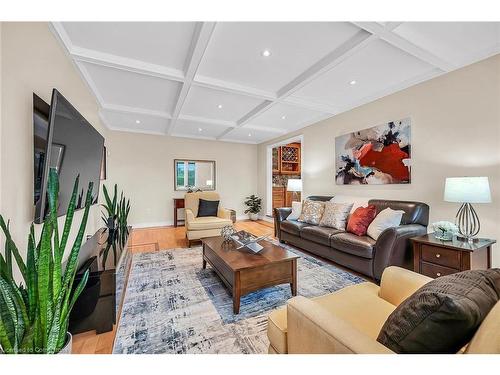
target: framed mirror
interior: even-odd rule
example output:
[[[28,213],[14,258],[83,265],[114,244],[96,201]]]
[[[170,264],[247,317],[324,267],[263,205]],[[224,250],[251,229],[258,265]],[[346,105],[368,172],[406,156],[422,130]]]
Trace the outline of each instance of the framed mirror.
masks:
[[[199,189],[203,191],[216,190],[216,166],[215,161],[207,160],[198,160],[176,159],[174,161],[174,189],[177,191],[188,191],[190,187],[194,191]]]

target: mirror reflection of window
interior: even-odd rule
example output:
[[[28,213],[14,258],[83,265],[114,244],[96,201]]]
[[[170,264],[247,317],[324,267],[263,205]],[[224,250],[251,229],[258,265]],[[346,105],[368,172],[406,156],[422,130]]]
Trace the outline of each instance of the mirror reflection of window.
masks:
[[[175,184],[175,190],[185,191],[190,189],[195,190],[215,190],[215,161],[191,160],[185,160],[175,159],[175,174],[174,178]]]

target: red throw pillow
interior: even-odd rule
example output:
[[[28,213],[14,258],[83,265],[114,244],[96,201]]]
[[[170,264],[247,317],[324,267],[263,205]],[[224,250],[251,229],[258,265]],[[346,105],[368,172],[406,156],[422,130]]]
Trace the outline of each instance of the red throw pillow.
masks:
[[[351,215],[348,221],[347,227],[347,231],[360,236],[366,235],[367,229],[370,224],[375,218],[377,214],[375,205],[370,205],[366,207],[358,207]]]

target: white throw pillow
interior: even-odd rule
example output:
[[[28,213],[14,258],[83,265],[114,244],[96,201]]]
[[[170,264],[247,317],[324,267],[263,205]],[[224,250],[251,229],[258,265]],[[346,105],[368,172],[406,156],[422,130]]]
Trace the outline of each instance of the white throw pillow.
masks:
[[[302,210],[302,202],[292,202],[292,210],[291,214],[287,217],[287,220],[294,220],[294,221],[298,220],[301,214]]]
[[[378,214],[368,227],[367,231],[367,235],[371,237],[376,241],[380,235],[385,229],[393,227],[398,227],[401,223],[402,217],[405,211],[399,210],[394,210],[390,208],[387,208],[378,213]]]
[[[343,195],[335,195],[330,201],[330,202],[346,204],[352,204],[352,207],[350,213],[351,215],[357,208],[362,207],[367,207],[368,203],[371,198],[359,197]]]
[[[329,201],[325,203],[325,210],[320,222],[319,226],[330,227],[336,229],[342,230],[346,229],[347,218],[349,214],[352,207],[352,203],[348,204],[340,203],[336,203]]]

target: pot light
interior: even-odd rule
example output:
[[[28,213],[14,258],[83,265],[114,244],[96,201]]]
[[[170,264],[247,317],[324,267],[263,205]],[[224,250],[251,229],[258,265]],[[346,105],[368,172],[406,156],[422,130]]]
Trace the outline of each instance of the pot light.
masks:
[[[267,49],[263,51],[261,52],[263,53],[261,53],[263,57],[269,57],[271,55],[271,51]]]
[[[201,132],[202,132],[203,129],[202,128],[198,128],[198,131]]]
[[[248,137],[251,137],[252,136],[250,132],[248,135]]]
[[[220,109],[222,109],[223,106],[221,105],[223,104],[219,104],[217,107]]]
[[[137,123],[135,124],[139,124],[142,122],[139,120],[134,121]]]
[[[357,83],[356,80],[353,80],[349,82],[351,86],[352,85],[355,85]]]
[[[284,115],[280,117],[282,118],[280,119],[285,120],[286,118],[286,116]]]

